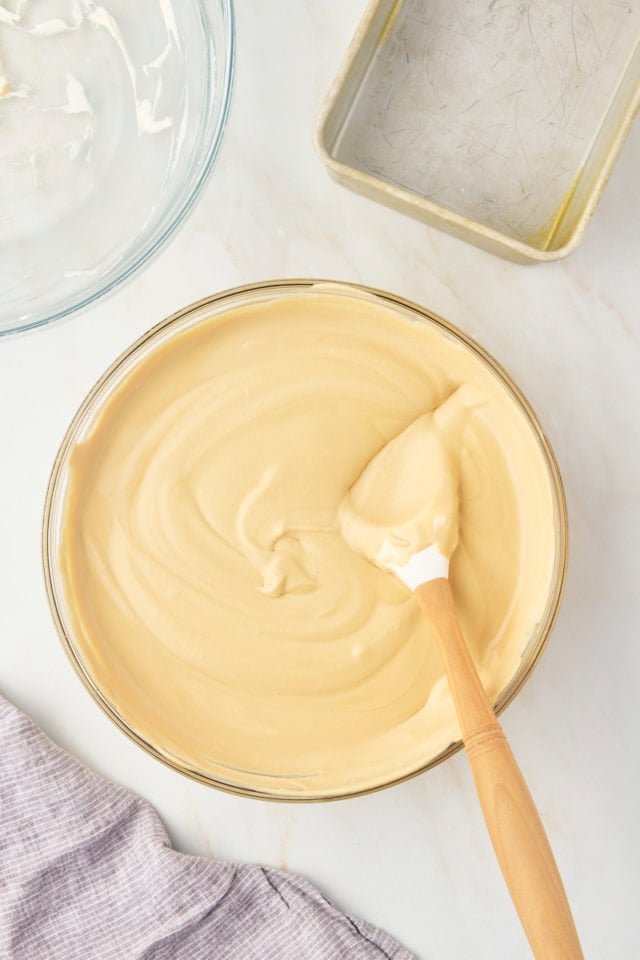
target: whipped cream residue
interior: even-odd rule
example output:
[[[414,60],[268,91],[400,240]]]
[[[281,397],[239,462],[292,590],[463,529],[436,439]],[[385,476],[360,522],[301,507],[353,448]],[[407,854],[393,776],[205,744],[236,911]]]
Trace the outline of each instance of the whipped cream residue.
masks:
[[[132,60],[121,31],[114,16],[103,6],[97,6],[91,3],[88,7],[86,18],[89,22],[106,31],[111,37],[118,48],[129,77],[135,108],[139,133],[155,133],[173,126],[173,117],[167,116],[158,118],[154,115],[158,96],[161,89],[159,78],[155,90],[155,104],[140,92],[138,77],[139,72]],[[150,68],[162,66],[168,56],[177,37],[173,15],[170,7],[165,0],[158,0],[167,28],[167,42],[158,56],[140,68],[146,77],[150,76]],[[171,14],[167,23],[167,13]]]
[[[88,0],[72,0],[68,20],[58,17],[36,20],[29,16],[29,0],[19,0],[13,12],[0,4],[0,25],[6,25],[23,34],[39,37],[53,37],[79,30],[85,23],[107,32],[116,47],[128,74],[137,120],[139,133],[155,133],[173,126],[174,118],[167,115],[158,117],[155,112],[162,87],[162,79],[159,70],[174,50],[180,50],[180,38],[170,0],[157,0],[160,17],[164,21],[166,41],[159,53],[146,63],[134,64],[127,42],[114,16],[104,5]],[[6,96],[12,92],[11,80],[5,75],[0,59],[0,97]],[[140,74],[147,78],[155,76],[154,91],[151,97],[141,92]],[[83,97],[83,103],[88,105],[82,84],[68,73],[74,85],[71,96],[79,94]],[[1,38],[4,45],[11,46],[11,34],[4,34]],[[61,107],[68,113],[80,112],[84,106],[79,109]],[[23,96],[29,96],[29,88],[22,86]]]
[[[93,110],[86,95],[83,85],[73,74],[67,73],[65,78],[67,102],[61,108],[65,113],[72,114],[85,113],[92,114]]]
[[[103,275],[111,264],[115,265],[126,237],[132,245],[157,215],[186,162],[184,147],[190,112],[189,100],[192,72],[187,70],[183,34],[196,29],[192,2],[176,9],[173,0],[18,0],[0,2],[0,244],[0,286],[8,295],[3,309],[28,318],[31,296],[35,303],[53,289],[78,289],[76,278]]]

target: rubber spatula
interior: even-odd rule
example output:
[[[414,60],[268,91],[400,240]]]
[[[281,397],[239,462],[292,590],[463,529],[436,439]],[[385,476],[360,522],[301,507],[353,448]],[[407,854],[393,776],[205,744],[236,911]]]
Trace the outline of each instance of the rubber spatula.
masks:
[[[583,955],[563,884],[539,814],[482,684],[460,629],[448,576],[449,560],[458,542],[459,453],[467,419],[482,401],[471,387],[461,386],[439,407],[419,418],[385,446],[367,465],[349,491],[338,511],[342,534],[351,547],[371,561],[395,574],[413,591],[439,645],[481,807],[503,875],[536,960],[581,960]]]

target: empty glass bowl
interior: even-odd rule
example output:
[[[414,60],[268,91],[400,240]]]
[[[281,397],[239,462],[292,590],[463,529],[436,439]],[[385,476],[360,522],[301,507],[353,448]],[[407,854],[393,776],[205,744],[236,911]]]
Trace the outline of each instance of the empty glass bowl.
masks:
[[[15,0],[0,7],[0,334],[43,325],[86,306],[132,275],[169,238],[193,203],[210,170],[220,145],[230,100],[234,54],[233,0],[44,0],[36,5]]]

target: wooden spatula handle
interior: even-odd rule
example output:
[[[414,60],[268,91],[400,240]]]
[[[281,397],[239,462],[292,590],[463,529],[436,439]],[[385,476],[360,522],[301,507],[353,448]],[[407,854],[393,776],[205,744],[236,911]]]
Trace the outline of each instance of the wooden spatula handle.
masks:
[[[535,957],[539,960],[582,960],[583,955],[569,905],[554,857],[536,807],[478,675],[457,621],[454,602],[448,580],[436,579],[419,586],[415,591],[418,602],[434,629],[444,661],[479,799],[499,864]]]

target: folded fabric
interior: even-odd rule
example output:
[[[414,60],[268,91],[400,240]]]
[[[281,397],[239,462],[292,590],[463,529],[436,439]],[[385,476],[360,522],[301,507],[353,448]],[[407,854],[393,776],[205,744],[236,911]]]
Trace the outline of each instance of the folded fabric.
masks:
[[[155,810],[146,801],[99,777],[50,741],[38,727],[10,703],[0,697],[0,957],[10,960],[233,960],[317,960],[347,958],[358,960],[411,960],[411,955],[388,935],[369,924],[344,915],[313,886],[298,876],[253,865],[237,865],[181,854],[172,849],[166,832]]]

